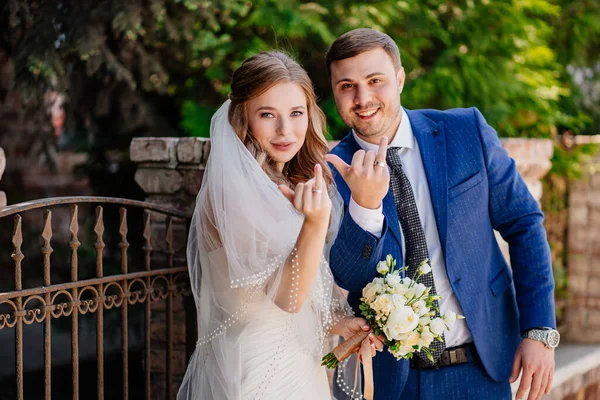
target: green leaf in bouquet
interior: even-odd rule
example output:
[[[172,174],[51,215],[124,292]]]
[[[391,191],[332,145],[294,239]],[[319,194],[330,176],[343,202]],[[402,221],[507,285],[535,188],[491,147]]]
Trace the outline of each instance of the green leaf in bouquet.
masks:
[[[431,350],[427,347],[422,347],[423,352],[425,352],[427,356],[428,359],[432,362],[434,362],[433,355],[432,357]]]

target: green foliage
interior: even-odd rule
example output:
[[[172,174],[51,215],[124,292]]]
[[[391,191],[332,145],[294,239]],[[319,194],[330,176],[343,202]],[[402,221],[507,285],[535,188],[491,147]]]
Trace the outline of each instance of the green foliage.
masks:
[[[182,129],[190,136],[208,138],[210,135],[210,122],[212,116],[216,110],[213,108],[200,106],[198,103],[188,100],[183,103],[182,110]]]
[[[19,11],[12,14],[11,29],[25,29],[19,61],[30,82],[45,83],[60,90],[69,88],[68,71],[82,64],[90,79],[108,76],[153,99],[158,95],[166,113],[179,108],[179,115],[167,115],[168,120],[180,116],[182,131],[194,135],[204,134],[206,110],[216,109],[228,93],[230,76],[245,58],[262,50],[281,48],[291,53],[306,67],[313,79],[329,121],[331,137],[339,138],[347,132],[343,122],[337,117],[323,63],[324,52],[337,35],[357,27],[370,27],[388,32],[399,44],[407,77],[402,103],[409,108],[442,108],[478,106],[502,136],[551,137],[562,129],[592,133],[600,119],[600,108],[588,100],[566,68],[591,68],[597,76],[598,46],[600,26],[597,22],[599,3],[582,0],[461,0],[449,3],[441,0],[393,0],[371,1],[327,0],[318,2],[291,0],[220,1],[192,0],[138,0],[127,2],[112,0],[63,1],[61,8],[51,1],[15,3]],[[191,108],[190,101],[200,105]]]

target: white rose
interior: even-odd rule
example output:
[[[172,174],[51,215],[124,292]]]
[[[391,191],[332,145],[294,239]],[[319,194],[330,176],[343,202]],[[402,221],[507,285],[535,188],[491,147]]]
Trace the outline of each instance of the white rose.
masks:
[[[399,284],[392,287],[391,293],[394,294],[405,295],[408,291],[408,286],[402,283],[399,283]]]
[[[394,273],[390,274],[389,273],[386,277],[387,284],[393,287],[394,287],[400,284],[401,280],[400,276],[398,274]]]
[[[419,272],[424,275],[429,273],[430,271],[431,273],[431,267],[429,263],[426,263],[419,268]]]
[[[376,277],[378,278],[374,278],[372,282],[383,286],[385,283],[385,279],[380,277]]]
[[[403,295],[399,294],[393,294],[392,296],[392,300],[395,308],[397,308],[401,307],[405,305],[407,300]]]
[[[411,307],[403,306],[396,309],[390,314],[386,323],[383,328],[384,333],[389,340],[399,340],[400,334],[408,333],[414,330],[418,325],[418,317],[414,312]]]
[[[456,313],[450,310],[449,309],[442,317],[442,318],[449,330],[450,329],[451,329],[457,318],[457,317]]]
[[[425,315],[426,316],[422,316],[419,320],[419,325],[423,327],[423,329],[427,328],[429,331],[429,325],[431,322],[431,318],[430,320],[429,316]]]
[[[384,289],[383,285],[378,284],[374,282],[370,282],[372,283],[367,284],[363,290],[362,293],[364,301],[365,301],[370,304],[375,298],[376,296],[384,291]]]
[[[428,347],[432,343],[434,339],[434,335],[428,330],[427,331],[423,331],[420,336],[420,338],[418,342],[418,345],[422,347]]]
[[[418,332],[414,331],[413,331],[409,333],[406,339],[404,339],[404,344],[409,346],[411,347],[417,345],[419,341],[420,336]]]
[[[390,313],[394,307],[394,302],[393,304],[392,296],[388,294],[380,294],[374,301],[371,306],[375,311],[386,314]]]
[[[386,262],[387,261],[380,261],[377,265],[376,269],[379,274],[384,275],[388,273],[389,272],[389,268]]]
[[[425,292],[428,288],[424,285],[420,283],[417,283],[412,289],[413,292],[416,298],[420,298]]]
[[[446,330],[446,326],[444,322],[441,318],[434,318],[431,322],[430,327],[431,331],[434,335],[438,336],[442,335],[445,330]]]
[[[396,355],[398,358],[398,356],[401,357],[405,356],[413,352],[414,350],[411,346],[405,345],[401,345]]]
[[[428,312],[429,311],[424,300],[419,300],[412,305],[413,310],[417,315],[421,316]]]

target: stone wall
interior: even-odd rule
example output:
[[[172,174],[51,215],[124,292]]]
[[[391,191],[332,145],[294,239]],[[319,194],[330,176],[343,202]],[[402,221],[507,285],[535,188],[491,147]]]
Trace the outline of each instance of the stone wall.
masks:
[[[570,340],[582,343],[595,343],[600,344],[600,152],[592,159],[581,167],[584,174],[583,179],[570,183],[569,198],[569,212],[567,245],[568,287],[570,296],[567,302],[566,317],[567,329],[564,336]],[[600,135],[591,140],[600,143]]]
[[[138,138],[133,140],[130,146],[130,158],[139,165],[134,178],[147,195],[146,201],[185,211],[191,215],[195,204],[195,198],[200,186],[210,146],[207,140],[191,138]],[[167,307],[166,300],[152,303],[151,347],[152,399],[165,399],[167,391],[166,381]],[[191,313],[195,312],[193,301],[190,297],[184,302],[181,296],[176,296],[174,300],[173,331],[173,399],[176,394],[185,373],[187,362],[186,354],[193,350],[196,342],[188,343],[189,348],[185,347],[186,329],[191,329],[195,338],[195,326],[186,320],[186,306]],[[165,219],[157,215],[152,215],[152,230],[153,264],[164,265],[164,252]],[[184,256],[187,239],[185,225],[181,221],[174,223],[174,243],[176,255]]]

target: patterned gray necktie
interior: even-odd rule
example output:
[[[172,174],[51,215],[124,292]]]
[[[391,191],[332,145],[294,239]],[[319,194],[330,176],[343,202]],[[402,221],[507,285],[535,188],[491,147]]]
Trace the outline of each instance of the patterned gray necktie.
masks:
[[[395,202],[400,223],[404,237],[405,247],[405,260],[404,265],[409,267],[406,271],[406,276],[412,279],[414,277],[420,263],[424,260],[429,258],[425,233],[419,217],[417,206],[410,182],[403,171],[400,155],[401,147],[390,147],[387,153],[387,162],[391,171],[390,183]],[[438,360],[446,345],[444,339],[443,343],[435,339],[430,346],[434,360]],[[430,293],[437,294],[433,277],[433,273],[429,273],[420,277],[419,282],[431,288]],[[427,357],[425,352],[421,351],[416,353],[417,356],[430,365],[434,365]],[[434,301],[434,307],[437,308],[436,317],[440,317],[438,302]]]

